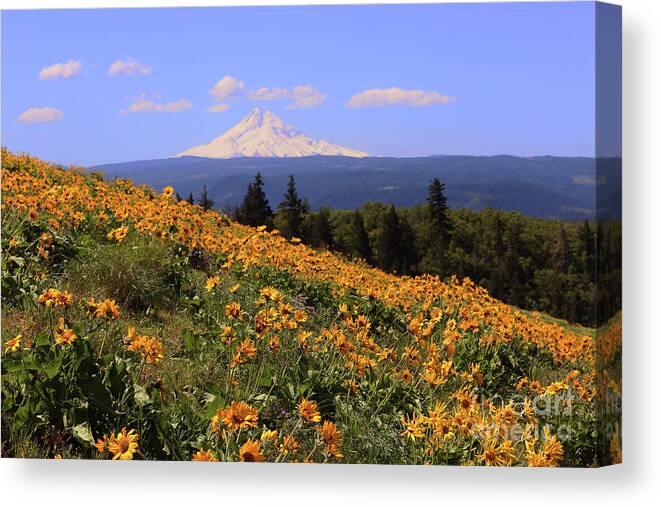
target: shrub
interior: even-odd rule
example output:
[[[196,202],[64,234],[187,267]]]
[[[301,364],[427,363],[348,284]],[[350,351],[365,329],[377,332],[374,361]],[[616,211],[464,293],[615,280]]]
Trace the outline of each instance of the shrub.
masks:
[[[80,256],[67,274],[65,283],[78,293],[86,293],[115,299],[123,307],[136,312],[144,312],[164,307],[170,307],[174,304],[178,282],[175,278],[172,267],[173,259],[167,246],[158,240],[145,237],[137,237],[122,243],[100,244]]]

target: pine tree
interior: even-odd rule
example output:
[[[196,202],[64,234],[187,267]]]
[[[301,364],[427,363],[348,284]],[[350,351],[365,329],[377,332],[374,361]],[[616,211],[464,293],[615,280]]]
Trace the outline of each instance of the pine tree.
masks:
[[[301,238],[303,232],[302,229],[305,214],[309,212],[309,206],[306,200],[302,200],[298,195],[295,182],[293,175],[290,174],[286,192],[282,201],[278,207],[278,226],[282,235],[288,238],[296,237]]]
[[[415,233],[413,229],[406,218],[400,219],[400,232],[399,245],[400,265],[396,268],[400,274],[412,274],[417,271],[418,255],[416,248],[416,240]]]
[[[558,271],[562,273],[568,273],[571,262],[571,257],[568,238],[563,224],[559,225],[556,248],[554,254],[555,266]]]
[[[504,225],[499,213],[495,213],[493,219],[493,244],[492,246],[493,254],[496,258],[500,258],[504,251]]]
[[[180,202],[182,201],[182,197],[179,195],[181,194],[175,193],[176,202]]]
[[[439,178],[437,177],[430,182],[428,189],[428,196],[426,200],[429,207],[429,216],[443,248],[447,247],[451,235],[452,225],[448,213],[447,197],[444,194],[445,184],[441,183]]]
[[[264,225],[271,228],[273,221],[273,212],[266,197],[263,186],[263,180],[260,173],[258,172],[253,182],[249,184],[243,201],[238,211],[237,219],[240,223],[254,227]]]
[[[595,276],[595,245],[596,239],[593,231],[587,218],[584,222],[580,232],[580,241],[582,245],[584,257],[584,271],[588,276],[590,280],[594,280]]]
[[[400,221],[393,205],[383,217],[381,235],[379,239],[379,246],[378,257],[379,267],[387,271],[395,272],[402,267],[402,262],[401,247],[402,231]]]
[[[445,185],[441,183],[439,178],[433,178],[428,187],[426,223],[422,226],[419,244],[421,255],[420,266],[423,270],[443,276],[448,263],[446,258],[450,245],[452,228],[446,196],[444,195]]]
[[[505,244],[504,240],[505,230],[505,225],[500,217],[500,213],[494,213],[490,233],[491,242],[489,259],[487,263],[490,266],[487,287],[490,293],[503,295],[508,283],[508,274],[505,257]]]
[[[333,249],[335,245],[334,242],[332,228],[330,220],[330,213],[329,209],[325,207],[321,207],[318,213],[315,213],[310,216],[308,220],[308,226],[304,230],[303,236],[306,243],[315,247],[319,247],[329,249]]]
[[[203,210],[207,211],[212,209],[214,205],[214,201],[209,198],[206,185],[204,185],[203,188],[200,199],[199,200],[199,204],[202,208]]]
[[[521,281],[524,275],[519,264],[519,258],[520,254],[519,250],[521,243],[521,229],[520,225],[516,220],[509,223],[506,234],[506,246],[502,261],[507,279],[507,297],[505,300],[508,304],[519,305],[523,304],[521,286]]]
[[[194,203],[194,197],[192,192],[190,192],[187,200],[189,203],[189,204],[193,205]]]
[[[351,233],[349,246],[352,251],[351,253],[362,258],[369,263],[373,263],[373,257],[372,250],[362,214],[357,209],[353,214],[351,224]]]

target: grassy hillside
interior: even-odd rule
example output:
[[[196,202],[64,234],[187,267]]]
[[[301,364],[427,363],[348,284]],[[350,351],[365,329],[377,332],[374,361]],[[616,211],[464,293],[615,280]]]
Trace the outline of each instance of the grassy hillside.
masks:
[[[467,279],[446,284],[434,276],[398,277],[285,239],[276,233],[235,224],[222,215],[173,199],[170,187],[160,192],[122,180],[111,181],[2,150],[2,416],[2,456],[139,459],[557,466],[588,466],[620,459],[618,431],[602,432],[597,428],[598,400],[620,389],[616,365],[621,350],[616,325],[603,342],[503,304]]]

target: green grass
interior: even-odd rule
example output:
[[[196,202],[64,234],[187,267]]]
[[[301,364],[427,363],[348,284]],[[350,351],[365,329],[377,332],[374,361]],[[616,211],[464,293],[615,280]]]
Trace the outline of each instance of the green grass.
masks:
[[[580,336],[586,335],[595,338],[597,335],[597,329],[583,326],[579,324],[570,323],[565,320],[554,317],[548,314],[521,309],[519,309],[522,313],[530,317],[535,316],[540,320],[547,323],[557,325],[570,332]]]

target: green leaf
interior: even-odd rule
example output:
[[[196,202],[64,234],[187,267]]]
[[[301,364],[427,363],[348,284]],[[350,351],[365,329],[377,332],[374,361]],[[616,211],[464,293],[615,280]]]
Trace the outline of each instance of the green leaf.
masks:
[[[206,404],[204,408],[205,419],[210,419],[223,404],[223,399],[221,396],[217,396],[211,393],[206,393],[204,397]]]
[[[71,428],[71,432],[75,438],[84,443],[86,442],[94,445],[94,440],[89,422],[85,422],[75,426]]]
[[[18,371],[27,370],[29,366],[25,366],[21,360],[5,358],[3,356],[2,363],[2,374],[9,373]]]
[[[205,405],[212,403],[216,400],[217,396],[215,393],[209,392],[205,392],[202,396],[202,400]]]
[[[44,371],[49,379],[54,378],[59,372],[61,365],[62,360],[62,356],[52,360],[43,367]]]
[[[272,396],[271,396],[266,393],[262,393],[255,396],[254,396],[253,400],[262,404],[266,404],[269,400],[270,399],[278,399]]]
[[[25,259],[21,257],[11,256],[10,256],[8,260],[12,262],[13,262],[20,267],[23,267],[25,263]]]
[[[20,428],[24,425],[30,420],[32,413],[32,405],[28,400],[18,408],[15,414],[14,429]]]
[[[142,386],[135,384],[134,387],[134,399],[137,405],[142,408],[152,402],[145,388]]]
[[[264,387],[269,388],[274,382],[275,384],[276,377],[273,373],[273,367],[267,364],[262,373],[258,381],[258,387]]]
[[[121,359],[116,358],[107,373],[104,383],[109,386],[112,394],[115,398],[120,398],[127,388],[125,374],[125,366]]]
[[[97,405],[101,407],[109,413],[113,411],[111,406],[112,402],[111,396],[108,390],[99,377],[95,376],[90,379],[89,381],[82,384],[85,396]]]
[[[182,339],[184,346],[185,350],[192,352],[196,352],[198,348],[197,341],[195,337],[190,330],[185,330],[182,335]]]
[[[35,344],[38,346],[42,346],[49,345],[50,343],[50,338],[48,335],[42,334],[38,335],[35,339]]]

